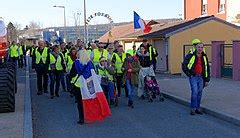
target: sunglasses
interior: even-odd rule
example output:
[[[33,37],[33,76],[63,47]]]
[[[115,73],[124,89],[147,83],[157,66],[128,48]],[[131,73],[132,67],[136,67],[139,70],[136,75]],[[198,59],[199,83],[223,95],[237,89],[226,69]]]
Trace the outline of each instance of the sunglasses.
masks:
[[[100,62],[107,62],[107,60],[103,60]]]

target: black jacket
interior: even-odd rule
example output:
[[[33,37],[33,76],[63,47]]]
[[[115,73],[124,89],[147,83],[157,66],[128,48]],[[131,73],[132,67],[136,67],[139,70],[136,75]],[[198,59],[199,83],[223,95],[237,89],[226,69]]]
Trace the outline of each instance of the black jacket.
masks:
[[[186,55],[182,64],[182,69],[185,74],[189,77],[197,75],[194,72],[194,71],[196,64],[197,60],[197,56],[196,51],[192,53],[189,53]],[[202,55],[202,70],[203,68],[202,73],[202,75],[205,82],[209,82],[210,80],[210,73],[209,62],[206,54],[203,51]],[[189,65],[190,59],[194,56],[196,56],[195,60],[190,70],[188,67],[188,63]],[[206,57],[207,63],[207,71],[205,68],[204,59],[203,57]],[[205,73],[207,73],[207,77],[206,78]]]
[[[152,64],[151,60],[150,62],[150,57],[149,52],[146,52],[144,55],[140,53],[142,52],[138,51],[136,56],[138,57],[141,67],[150,67]]]

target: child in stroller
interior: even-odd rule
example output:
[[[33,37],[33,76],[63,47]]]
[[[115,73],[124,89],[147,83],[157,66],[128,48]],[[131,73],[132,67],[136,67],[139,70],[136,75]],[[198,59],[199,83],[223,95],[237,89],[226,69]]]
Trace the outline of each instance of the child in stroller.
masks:
[[[160,101],[164,101],[164,99],[161,93],[160,94],[160,89],[158,84],[154,76],[151,76],[147,75],[146,77],[145,75],[144,81],[145,85],[144,89],[145,87],[145,94],[146,96],[149,100],[149,102],[153,102],[153,99],[156,98]]]

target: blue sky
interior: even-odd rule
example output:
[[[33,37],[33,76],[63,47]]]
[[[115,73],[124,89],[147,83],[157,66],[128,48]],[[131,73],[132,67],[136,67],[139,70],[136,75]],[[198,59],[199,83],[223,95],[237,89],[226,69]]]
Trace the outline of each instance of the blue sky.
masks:
[[[14,23],[20,23],[23,27],[31,21],[39,22],[43,27],[58,26],[63,26],[63,9],[58,8],[54,8],[53,5],[63,5],[66,7],[66,11],[67,25],[74,25],[73,12],[81,12],[80,21],[83,26],[83,0],[1,0],[0,9],[0,17],[4,18],[6,22],[10,21]],[[135,11],[144,19],[175,18],[180,18],[179,14],[183,14],[183,0],[86,0],[87,8],[87,17],[92,14],[96,12],[103,12],[109,14],[112,18],[114,22],[133,21],[133,11]],[[107,23],[106,19],[102,17],[97,17],[92,20],[90,24]]]

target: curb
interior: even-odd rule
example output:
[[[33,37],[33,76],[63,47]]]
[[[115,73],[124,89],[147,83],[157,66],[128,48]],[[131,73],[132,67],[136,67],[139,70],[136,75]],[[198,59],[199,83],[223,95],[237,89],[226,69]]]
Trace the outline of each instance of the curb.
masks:
[[[33,138],[33,134],[32,121],[32,112],[31,99],[30,86],[30,82],[29,77],[30,79],[29,72],[29,66],[27,66],[26,69],[26,83],[25,87],[26,91],[25,92],[24,109],[24,138]],[[28,60],[30,58],[26,57],[27,63],[29,63]]]
[[[204,113],[208,114],[222,120],[226,121],[235,125],[240,126],[240,119],[229,114],[224,113],[222,112],[216,111],[216,110],[205,106],[201,106],[202,109]],[[185,99],[181,98],[181,97],[170,94],[169,93],[169,92],[162,90],[162,93],[165,98],[169,99],[185,106],[188,106],[189,108],[190,102]]]

